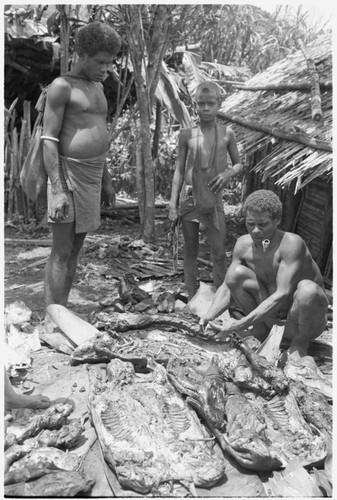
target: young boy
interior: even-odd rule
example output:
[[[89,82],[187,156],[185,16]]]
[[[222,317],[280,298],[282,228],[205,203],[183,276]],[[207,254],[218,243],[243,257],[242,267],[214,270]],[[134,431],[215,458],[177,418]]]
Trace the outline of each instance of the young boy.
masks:
[[[230,128],[217,123],[216,116],[221,104],[221,95],[218,86],[212,82],[203,82],[197,88],[195,97],[196,105],[196,110],[200,120],[198,125],[192,128],[184,129],[180,132],[178,147],[178,163],[173,177],[169,216],[170,220],[174,223],[181,218],[185,246],[184,251],[184,278],[188,293],[188,297],[190,301],[197,291],[197,260],[199,248],[199,225],[201,222],[206,229],[207,239],[211,249],[213,266],[213,281],[216,289],[222,284],[226,273],[225,249],[226,235],[226,227],[224,210],[222,200],[222,191],[228,181],[242,171],[243,167],[241,163],[234,133]],[[232,163],[232,168],[228,167],[227,158],[228,152]]]

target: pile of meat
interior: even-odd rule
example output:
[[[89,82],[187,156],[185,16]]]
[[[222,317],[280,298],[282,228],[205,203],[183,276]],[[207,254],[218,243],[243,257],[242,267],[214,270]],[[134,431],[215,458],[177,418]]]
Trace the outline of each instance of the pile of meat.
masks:
[[[89,493],[94,485],[94,481],[81,472],[81,462],[76,453],[70,451],[77,443],[83,431],[83,427],[80,419],[69,419],[74,408],[69,404],[63,404],[59,403],[50,407],[42,413],[33,416],[27,425],[18,427],[9,427],[16,432],[7,432],[5,439],[5,496],[16,497],[72,497],[81,494]]]
[[[332,425],[332,408],[325,396],[318,390],[309,387],[302,382],[290,379],[278,365],[257,354],[258,342],[251,337],[244,339],[234,335],[219,352],[213,352],[191,338],[172,331],[156,330],[144,333],[143,328],[150,326],[160,326],[158,315],[121,314],[109,315],[109,325],[113,324],[113,330],[101,333],[75,350],[71,362],[108,362],[106,378],[99,378],[93,368],[90,373],[90,394],[89,405],[93,422],[107,462],[115,473],[122,487],[143,494],[185,496],[196,486],[211,487],[225,476],[226,461],[221,458],[230,456],[241,466],[249,470],[265,472],[281,469],[294,460],[308,469],[322,466],[331,449]]]
[[[295,462],[308,470],[320,469],[331,452],[332,440],[332,404],[322,392],[289,375],[280,364],[259,354],[260,343],[254,338],[233,335],[220,347],[202,339],[202,332],[192,319],[172,314],[100,313],[95,326],[101,329],[96,336],[76,348],[69,359],[72,364],[90,363],[88,407],[104,458],[123,489],[134,494],[167,497],[197,496],[195,488],[210,488],[226,481],[226,468],[229,460],[243,470],[267,473],[278,471]],[[16,429],[15,434],[7,433],[5,443],[5,496],[71,497],[90,493],[95,481],[83,474],[81,459],[73,452],[84,429],[81,420],[71,417],[72,405],[58,403],[32,418],[26,426]]]

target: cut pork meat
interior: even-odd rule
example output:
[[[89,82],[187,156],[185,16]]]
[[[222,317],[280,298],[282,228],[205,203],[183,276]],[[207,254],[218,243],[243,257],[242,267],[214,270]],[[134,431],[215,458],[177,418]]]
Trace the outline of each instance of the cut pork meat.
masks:
[[[30,480],[34,478],[40,477],[45,474],[49,473],[52,469],[56,469],[69,471],[78,470],[80,463],[80,458],[75,453],[71,452],[67,453],[58,449],[51,447],[40,447],[42,448],[34,449],[13,464],[5,475],[5,484],[10,484]]]
[[[44,429],[48,429],[52,430],[61,428],[67,421],[67,418],[73,410],[72,405],[68,404],[64,404],[60,403],[50,407],[43,413],[32,417],[27,425],[15,431],[16,438],[18,443],[22,443],[26,439],[36,435]]]
[[[84,474],[77,471],[59,471],[46,474],[38,479],[28,482],[22,482],[6,486],[5,487],[4,492],[6,497],[38,497],[42,498],[53,497],[75,497],[76,495],[89,493],[92,489],[95,483],[91,478],[89,478]]]

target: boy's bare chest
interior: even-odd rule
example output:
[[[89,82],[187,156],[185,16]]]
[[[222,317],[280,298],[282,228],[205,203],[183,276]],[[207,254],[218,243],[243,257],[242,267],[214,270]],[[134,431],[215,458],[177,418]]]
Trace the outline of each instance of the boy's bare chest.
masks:
[[[194,162],[198,156],[201,161],[201,166],[207,169],[210,158],[215,154],[219,162],[226,162],[227,158],[227,138],[219,132],[215,138],[215,131],[212,132],[214,133],[204,134],[194,130],[194,132],[188,141],[188,155],[191,162]]]

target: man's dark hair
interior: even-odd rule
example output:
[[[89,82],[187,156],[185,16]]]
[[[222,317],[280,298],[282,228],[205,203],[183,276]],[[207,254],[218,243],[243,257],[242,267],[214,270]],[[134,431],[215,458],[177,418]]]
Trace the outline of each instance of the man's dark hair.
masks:
[[[91,22],[78,30],[75,40],[76,52],[80,55],[88,54],[91,58],[101,51],[111,53],[117,54],[121,47],[121,39],[117,32],[112,27],[107,24],[99,22]]]
[[[282,204],[280,200],[277,195],[273,192],[269,190],[265,190],[261,189],[263,190],[258,190],[250,194],[246,199],[243,205],[243,211],[246,216],[248,210],[262,212],[267,212],[273,220],[281,220],[282,214]]]

